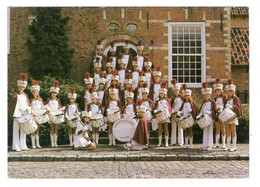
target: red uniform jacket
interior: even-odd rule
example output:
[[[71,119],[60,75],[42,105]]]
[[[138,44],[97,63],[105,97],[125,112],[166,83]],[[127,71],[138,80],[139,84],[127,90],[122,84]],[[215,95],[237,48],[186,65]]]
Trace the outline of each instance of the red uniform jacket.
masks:
[[[89,89],[85,89],[81,92],[80,97],[80,106],[82,110],[85,110],[85,98],[84,98],[86,90],[87,91],[91,91]]]
[[[20,96],[20,93],[19,92],[15,92],[12,96],[11,102],[9,102],[9,110],[8,114],[9,112],[9,117],[13,117],[14,112],[17,102],[17,98],[19,94]],[[27,94],[24,92],[25,97],[26,95],[28,105],[31,106],[31,104]]]
[[[144,115],[139,121],[137,126],[136,129],[133,139],[135,141],[142,145],[149,144],[148,134],[147,127],[147,121]]]
[[[109,87],[109,88],[105,90],[103,98],[103,103],[102,102],[103,106],[106,106],[104,104],[106,104],[109,99],[109,89],[112,87]],[[122,93],[120,87],[121,86],[116,86],[116,89],[118,89],[119,100],[122,101]]]
[[[237,117],[242,117],[243,115],[242,109],[239,98],[237,96],[233,96],[230,98],[233,98],[233,111],[236,113]]]
[[[180,111],[183,109],[185,101],[186,102],[187,102],[191,104],[192,112],[191,111],[193,119],[196,120],[196,116],[198,115],[198,112],[195,101],[191,100],[188,100],[188,101],[184,99],[182,104],[179,110]]]
[[[216,114],[217,110],[216,107],[216,103],[214,99],[211,98],[209,99],[211,103],[212,118],[215,122],[216,119]],[[199,114],[201,110],[204,103],[208,102],[206,99],[201,106],[199,110]]]

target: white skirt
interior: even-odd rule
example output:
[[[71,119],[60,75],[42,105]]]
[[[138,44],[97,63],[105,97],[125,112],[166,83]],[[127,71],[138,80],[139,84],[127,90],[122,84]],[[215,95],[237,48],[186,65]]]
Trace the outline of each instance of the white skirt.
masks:
[[[239,125],[238,118],[236,117],[235,119],[228,123],[228,124],[232,124]]]
[[[85,138],[80,135],[78,136],[76,136],[74,142],[74,147],[76,148],[81,147],[85,147],[91,143],[91,141],[87,141]]]

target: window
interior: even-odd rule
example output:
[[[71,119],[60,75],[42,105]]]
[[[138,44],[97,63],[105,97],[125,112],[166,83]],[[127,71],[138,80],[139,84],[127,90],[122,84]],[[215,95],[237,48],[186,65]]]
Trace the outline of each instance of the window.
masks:
[[[111,23],[108,25],[108,29],[112,32],[115,32],[119,30],[119,25],[115,23]]]
[[[138,28],[136,24],[131,24],[133,23],[129,24],[126,26],[128,32],[135,32],[137,29]]]
[[[169,81],[173,78],[177,79],[178,83],[187,83],[189,87],[201,87],[201,82],[206,81],[206,70],[205,61],[206,57],[205,48],[205,23],[169,23],[169,29],[168,27],[169,37]]]

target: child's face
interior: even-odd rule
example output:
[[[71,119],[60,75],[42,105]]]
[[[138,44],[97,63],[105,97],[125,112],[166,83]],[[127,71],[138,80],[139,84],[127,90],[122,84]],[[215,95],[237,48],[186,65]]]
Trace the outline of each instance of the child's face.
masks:
[[[163,93],[158,94],[160,95],[160,99],[161,98],[165,97],[165,94]]]
[[[145,92],[142,94],[143,98],[143,99],[147,99],[147,93]]]
[[[220,89],[216,89],[218,90],[215,90],[216,95],[220,95],[222,91]]]
[[[141,50],[136,51],[138,52],[138,55],[142,55],[143,53],[143,51]]]
[[[146,71],[149,71],[150,70],[150,66],[145,66]]]
[[[155,83],[156,81],[157,83],[160,79],[160,77],[158,76],[154,76]]]
[[[139,81],[139,85],[142,86],[143,86],[144,82],[145,81]]]
[[[124,53],[128,54],[129,53],[129,49],[127,48],[123,50],[126,52]]]
[[[128,103],[131,103],[133,99],[130,97],[129,97],[126,99]]]
[[[111,73],[112,71],[112,67],[109,66],[108,68],[108,72]]]
[[[35,89],[32,93],[34,98],[37,98],[38,96],[38,91],[36,90]]]
[[[88,122],[89,120],[89,118],[88,117],[84,117],[84,122]]]
[[[179,94],[179,90],[174,90],[174,94],[177,96]]]
[[[190,96],[188,95],[186,95],[184,96],[185,100],[189,100],[190,98]]]
[[[104,88],[104,84],[102,82],[100,85],[99,83],[99,88],[102,89]]]
[[[96,67],[95,69],[97,73],[98,72],[100,71],[100,67]]]
[[[127,89],[131,87],[131,84],[127,83],[125,83],[126,90]]]
[[[117,81],[116,80],[112,80],[111,83],[112,84],[117,84]]]
[[[137,70],[138,68],[138,66],[134,66],[134,70]]]
[[[121,69],[124,69],[125,64],[124,66],[124,64],[121,64],[119,65]]]
[[[96,98],[95,98],[93,98],[91,99],[94,104],[97,100]]]
[[[19,92],[23,92],[25,88],[26,87],[18,86],[18,88]]]
[[[75,101],[75,99],[71,98],[69,99],[70,103],[74,103]]]
[[[111,55],[115,56],[114,55],[117,53],[115,51],[111,51]]]
[[[97,49],[97,53],[102,54],[102,49]]]
[[[208,94],[204,95],[204,97],[205,99],[209,99],[211,95],[209,94]]]
[[[93,86],[91,84],[87,84],[87,88],[89,89]]]
[[[52,92],[51,95],[52,98],[55,98],[57,94],[58,93]]]
[[[231,90],[228,91],[228,96],[230,96],[230,97],[235,93]]]

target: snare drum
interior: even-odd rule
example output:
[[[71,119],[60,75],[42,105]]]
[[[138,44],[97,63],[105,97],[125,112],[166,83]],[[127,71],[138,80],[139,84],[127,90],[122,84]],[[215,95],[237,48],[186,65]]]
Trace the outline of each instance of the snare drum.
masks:
[[[213,119],[212,118],[209,114],[205,114],[204,116],[197,120],[197,122],[201,129],[203,129],[208,126],[214,123]]]
[[[36,131],[38,127],[32,115],[24,115],[18,119],[18,121],[22,130],[25,132],[23,133],[30,134],[31,134]]]
[[[218,117],[220,121],[224,122],[222,123],[227,123],[235,119],[236,117],[236,115],[230,108],[226,107],[219,115]]]
[[[41,125],[42,124],[47,123],[49,120],[49,115],[47,114],[43,114],[45,115],[35,115],[34,118],[36,123]]]
[[[187,116],[181,120],[179,122],[180,126],[184,129],[192,127],[194,124],[194,120],[192,116],[193,115],[189,115]]]
[[[171,114],[169,112],[168,108],[165,108],[161,111],[157,111],[159,112],[155,111],[155,115],[158,120],[159,123],[166,122],[167,118],[168,120]]]
[[[58,111],[60,112],[51,112],[50,115],[50,122],[55,124],[59,124],[65,122],[65,119],[64,115],[62,111]]]
[[[70,128],[76,128],[79,121],[77,117],[73,117],[73,118],[68,119],[68,124]]]
[[[116,112],[115,110],[107,110],[107,115],[108,121],[113,123],[114,122],[120,119],[121,117],[120,112]]]
[[[93,115],[91,118],[91,123],[93,127],[97,128],[102,126],[106,123],[104,123],[104,119],[102,114],[95,114],[97,115]]]
[[[147,109],[145,113],[145,116],[148,122],[149,121],[152,119],[152,115],[149,109]]]
[[[122,142],[126,142],[130,141],[133,137],[137,126],[137,122],[135,120],[127,118],[123,118],[116,121],[113,126],[113,133],[116,139]]]

